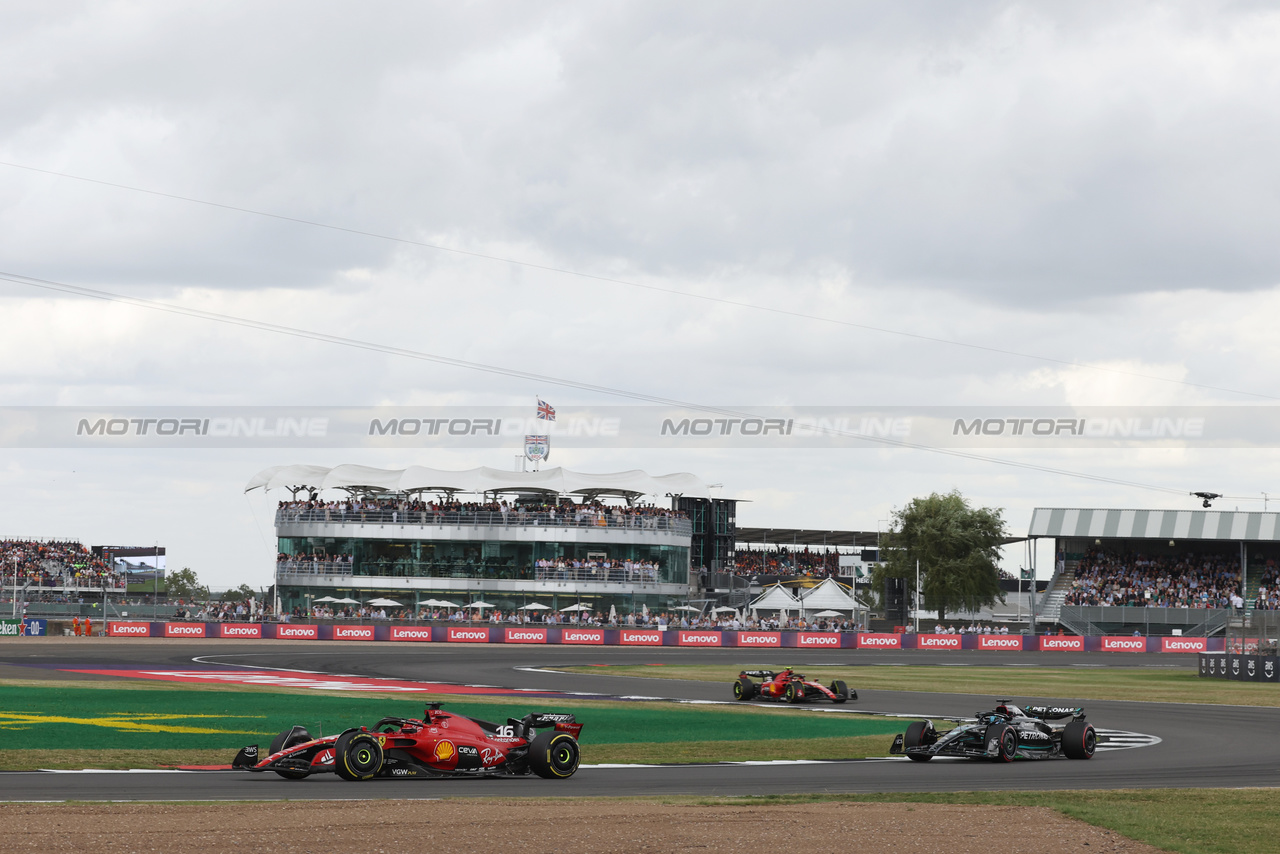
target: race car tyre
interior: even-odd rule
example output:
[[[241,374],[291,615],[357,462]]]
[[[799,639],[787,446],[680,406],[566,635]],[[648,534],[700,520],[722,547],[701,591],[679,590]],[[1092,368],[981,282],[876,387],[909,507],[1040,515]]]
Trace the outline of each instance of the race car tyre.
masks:
[[[371,779],[380,771],[384,760],[383,750],[376,737],[368,733],[348,732],[339,737],[335,745],[335,771],[342,779],[352,781],[363,781]]]
[[[836,680],[831,683],[830,690],[835,696],[834,703],[843,703],[850,699],[850,694],[846,683],[840,680]]]
[[[803,699],[804,695],[803,689],[798,686],[794,683],[788,683],[784,691],[784,698],[785,702],[793,704],[798,703]]]
[[[924,721],[918,721],[909,725],[904,736],[903,747],[908,748],[924,746],[924,735],[928,727],[928,723]],[[929,761],[933,756],[927,754],[923,755],[907,754],[908,758],[914,761],[921,762]]]
[[[735,699],[742,701],[749,700],[753,698],[756,692],[756,686],[751,680],[745,677],[740,677],[734,685],[733,691]]]
[[[993,738],[998,739],[998,753],[996,760],[1004,762],[1012,762],[1015,758],[1018,746],[1018,737],[1015,728],[1005,723],[996,723],[987,727],[984,736],[984,743],[989,744]]]
[[[1068,759],[1089,759],[1094,755],[1097,744],[1097,736],[1096,731],[1092,725],[1084,721],[1073,721],[1064,728],[1062,738],[1062,752]]]
[[[271,742],[268,755],[273,755],[289,746],[311,740],[310,736],[304,729],[292,739],[288,738],[295,730],[291,729],[278,734]],[[271,769],[278,775],[286,779],[302,779],[309,776],[309,772],[304,770],[288,769]]]
[[[578,742],[567,732],[544,731],[535,737],[529,748],[529,766],[537,776],[548,779],[563,779],[572,776],[578,768],[580,757]]]

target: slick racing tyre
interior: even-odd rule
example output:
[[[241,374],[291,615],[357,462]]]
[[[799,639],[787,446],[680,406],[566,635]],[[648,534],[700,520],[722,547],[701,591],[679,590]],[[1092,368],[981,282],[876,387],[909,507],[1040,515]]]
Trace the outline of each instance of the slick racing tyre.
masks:
[[[309,734],[305,729],[295,728],[279,733],[272,741],[269,748],[269,755],[273,755],[290,746],[312,740]],[[271,769],[278,775],[286,779],[302,779],[308,776],[309,772],[304,770],[284,769]]]
[[[985,744],[989,746],[994,738],[997,743],[998,752],[995,760],[1005,762],[1012,762],[1016,755],[1018,747],[1018,737],[1015,728],[1005,723],[996,723],[987,727],[984,738]]]
[[[1094,755],[1097,744],[1097,734],[1092,725],[1084,721],[1073,721],[1064,728],[1062,736],[1062,752],[1068,759],[1089,759]]]
[[[784,699],[786,703],[795,704],[801,702],[804,697],[804,688],[793,682],[787,684],[784,691]]]
[[[373,779],[381,769],[384,758],[383,750],[375,736],[369,733],[349,732],[339,737],[335,745],[335,771],[342,779],[352,781],[362,781]]]
[[[845,682],[840,680],[834,680],[830,686],[830,690],[835,696],[834,703],[843,703],[850,699],[850,692]]]
[[[740,677],[734,684],[733,691],[735,699],[740,701],[744,701],[752,699],[756,692],[756,686],[751,680],[745,677]]]
[[[903,747],[909,748],[925,746],[925,734],[928,730],[928,723],[924,721],[918,721],[909,725],[904,736]],[[920,762],[930,761],[932,754],[918,755],[907,753],[909,760]]]
[[[580,757],[578,742],[567,732],[543,731],[535,737],[529,748],[529,766],[537,776],[549,779],[563,779],[572,776],[578,768]]]

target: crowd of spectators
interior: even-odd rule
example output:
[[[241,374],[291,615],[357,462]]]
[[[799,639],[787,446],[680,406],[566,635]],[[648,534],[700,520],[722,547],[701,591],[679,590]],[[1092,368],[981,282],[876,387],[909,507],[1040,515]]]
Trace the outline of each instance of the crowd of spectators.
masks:
[[[1215,608],[1242,607],[1244,603],[1240,589],[1240,571],[1238,558],[1221,555],[1190,553],[1179,556],[1155,556],[1132,552],[1119,553],[1096,549],[1089,551],[1081,562],[1064,605],[1157,607],[1168,608]]]
[[[656,528],[664,527],[667,520],[688,518],[685,513],[649,504],[611,505],[596,501],[577,503],[571,501],[547,502],[512,501],[464,502],[453,500],[426,500],[407,496],[367,497],[325,501],[314,496],[305,500],[280,501],[277,516],[291,521],[358,522],[375,521],[411,524],[467,524],[540,525]]]
[[[1263,570],[1258,586],[1254,602],[1255,610],[1280,610],[1280,571],[1277,567],[1274,559],[1268,559]]]
[[[833,577],[839,574],[839,556],[836,551],[812,550],[808,547],[794,548],[781,547],[766,549],[739,549],[735,552],[733,574],[745,576],[791,576],[804,575],[816,577]]]
[[[0,540],[0,576],[4,585],[11,586],[16,582],[19,586],[29,584],[34,588],[102,588],[105,584],[108,589],[119,589],[125,587],[125,576],[113,570],[109,564],[78,542],[49,542],[34,540]]]

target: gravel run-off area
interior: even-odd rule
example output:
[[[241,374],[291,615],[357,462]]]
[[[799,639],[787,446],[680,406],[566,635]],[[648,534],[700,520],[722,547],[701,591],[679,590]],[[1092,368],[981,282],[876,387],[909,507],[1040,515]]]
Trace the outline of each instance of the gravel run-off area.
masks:
[[[342,852],[346,854],[433,852],[519,851],[523,854],[610,854],[627,852],[805,850],[849,852],[956,854],[1027,851],[1045,854],[1064,852],[1158,852],[1153,848],[1040,807],[873,803],[823,803],[780,805],[705,805],[593,800],[555,801],[453,799],[436,801],[368,801],[202,804],[0,804],[0,849],[6,852],[167,852]]]

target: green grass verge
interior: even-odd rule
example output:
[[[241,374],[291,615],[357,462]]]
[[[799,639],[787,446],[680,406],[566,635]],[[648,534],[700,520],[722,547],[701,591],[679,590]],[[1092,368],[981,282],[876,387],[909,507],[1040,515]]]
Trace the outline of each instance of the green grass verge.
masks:
[[[1195,671],[1140,668],[1008,667],[870,666],[804,666],[804,675],[826,683],[841,678],[854,690],[878,689],[883,690],[978,694],[993,697],[1037,696],[1059,698],[1242,705],[1280,707],[1280,686],[1262,683],[1245,683],[1200,678]],[[730,668],[712,665],[614,666],[567,667],[563,670],[599,676],[616,675],[715,682],[723,684],[725,699],[731,699],[731,686],[741,668],[755,669],[750,663]],[[607,689],[608,679],[600,681],[602,689]]]
[[[265,744],[277,733],[298,723],[315,733],[335,733],[350,726],[371,725],[382,716],[420,717],[429,696],[293,693],[186,690],[133,690],[119,686],[86,688],[82,684],[9,683],[0,694],[0,769],[17,770],[39,767],[152,767],[165,764],[216,764],[228,762],[235,749],[250,743]],[[689,706],[658,702],[548,701],[526,698],[470,700],[452,696],[446,699],[447,710],[498,722],[536,710],[571,710],[585,726],[581,736],[585,762],[708,762],[726,759],[849,758],[884,754],[900,722],[858,715],[822,715],[787,709]]]
[[[1193,854],[1268,854],[1276,850],[1276,830],[1280,825],[1280,800],[1272,789],[1161,789],[1155,790],[1012,792],[925,793],[858,795],[788,795],[723,799],[680,799],[686,803],[701,805],[740,804],[760,805],[823,802],[873,802],[970,804],[1048,807],[1085,822],[1165,850]]]

